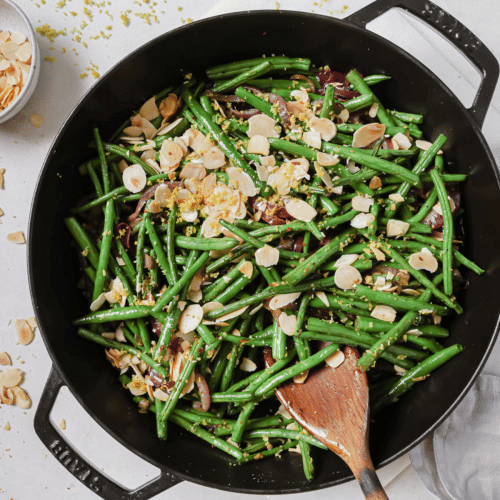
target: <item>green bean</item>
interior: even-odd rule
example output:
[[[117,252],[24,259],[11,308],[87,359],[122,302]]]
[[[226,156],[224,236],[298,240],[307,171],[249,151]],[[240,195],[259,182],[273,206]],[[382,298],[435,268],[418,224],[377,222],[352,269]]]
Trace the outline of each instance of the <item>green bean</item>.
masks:
[[[242,438],[247,426],[249,418],[255,407],[255,403],[250,401],[250,402],[244,404],[233,430],[231,437],[232,442],[237,444],[241,443]]]
[[[452,276],[453,270],[452,266],[453,250],[453,220],[450,205],[448,198],[448,194],[437,170],[433,169],[430,173],[435,189],[436,189],[442,212],[443,220],[443,245],[442,249],[443,261],[443,272],[444,278],[443,280],[444,294],[451,295],[453,291],[453,283]]]
[[[388,113],[404,122],[410,123],[421,124],[423,123],[423,115],[418,114],[414,114],[405,112],[401,112],[393,110],[389,110]]]
[[[302,444],[304,441],[295,440],[291,440],[286,443],[279,446],[272,447],[271,449],[265,449],[256,453],[244,455],[242,459],[238,460],[238,464],[243,464],[264,458],[272,455],[280,456],[282,452],[295,447]],[[263,442],[264,449],[267,443]]]
[[[282,329],[279,325],[277,320],[274,320],[273,325],[273,334],[272,353],[272,357],[276,360],[280,360],[286,357],[286,335]]]
[[[259,437],[267,439],[267,438],[280,437],[294,440],[305,441],[312,445],[325,450],[328,448],[314,437],[309,434],[302,431],[296,431],[287,429],[277,428],[273,429],[260,429],[246,432],[243,436],[243,440]]]
[[[328,215],[333,216],[338,213],[340,209],[338,205],[336,204],[326,196],[319,196],[319,202],[322,208],[326,210],[328,214]]]
[[[94,186],[96,193],[97,197],[99,198],[103,196],[103,190],[99,179],[93,168],[89,163],[87,167],[87,170],[90,178]]]
[[[172,270],[170,265],[170,261],[165,253],[162,243],[156,231],[154,224],[149,216],[144,218],[144,224],[155,253],[156,257],[163,274],[166,278],[169,284],[172,286],[175,284],[175,278],[172,274]]]
[[[140,223],[139,231],[136,242],[136,292],[140,295],[142,295],[142,289],[144,270],[144,252],[145,238],[146,228],[145,219],[149,218],[151,214],[146,213],[143,219]]]
[[[251,278],[249,278],[245,275],[242,275],[233,282],[226,287],[220,294],[215,297],[215,301],[220,303],[225,304],[233,298],[247,286],[247,284],[254,280],[258,276],[259,272],[257,270],[255,265],[253,271]]]
[[[433,371],[452,358],[461,352],[463,348],[459,343],[453,345],[433,354],[410,370],[389,388],[380,398],[376,400],[372,406],[372,411],[375,413],[388,404],[399,398],[413,386],[415,382],[427,376]]]
[[[335,88],[333,85],[327,85],[326,90],[324,96],[324,102],[320,114],[320,118],[326,118],[331,119],[332,117]]]
[[[407,341],[419,346],[433,353],[437,353],[445,348],[435,340],[431,338],[420,337],[413,335],[408,335],[404,337]]]
[[[77,331],[78,335],[85,339],[90,340],[103,346],[109,348],[116,349],[120,351],[125,351],[133,356],[137,356],[137,358],[145,362],[167,380],[169,376],[168,373],[165,369],[162,364],[155,361],[143,351],[137,349],[126,344],[107,339],[90,331],[80,327]]]
[[[122,266],[127,276],[132,283],[135,283],[135,270],[121,238],[116,238],[114,241],[116,248],[118,256],[123,260],[124,264]]]
[[[301,299],[297,315],[297,319],[296,328],[293,337],[298,356],[301,361],[307,359],[310,355],[310,349],[309,342],[306,340],[301,338],[300,335],[305,321],[305,317],[311,298],[310,294],[304,294]]]
[[[184,388],[195,368],[197,361],[199,360],[200,352],[204,345],[204,340],[200,337],[193,343],[188,357],[175,383],[174,387],[170,393],[166,401],[161,414],[160,419],[164,422],[169,418]]]
[[[209,252],[204,252],[199,256],[198,260],[185,270],[181,277],[176,283],[175,285],[165,290],[155,305],[151,310],[154,313],[161,311],[170,301],[186,284],[190,283],[193,277],[196,273],[205,263],[209,257]]]
[[[95,269],[99,268],[98,267],[99,259],[99,252],[94,244],[78,221],[73,217],[69,217],[64,219],[64,223],[72,235],[75,240],[82,250],[82,254],[86,257]]]
[[[176,205],[171,209],[167,223],[167,231],[165,236],[166,246],[166,250],[167,266],[166,270],[168,270],[167,277],[170,286],[174,286],[178,279],[178,272],[177,265],[175,259],[175,240],[174,240],[176,220],[179,212],[178,206]],[[194,241],[198,241],[195,238]]]
[[[110,191],[110,181],[109,177],[108,166],[104,151],[103,146],[98,129],[94,127],[94,135],[97,147],[99,159],[100,159],[101,172],[103,180],[104,195]]]
[[[248,91],[241,87],[237,87],[235,91],[235,95],[245,100],[247,104],[261,111],[265,114],[269,116],[278,122],[280,122],[280,118],[279,114],[273,111],[272,104],[258,96]]]
[[[305,476],[308,481],[313,481],[315,472],[314,466],[313,459],[310,453],[310,444],[304,441],[299,441],[299,446],[301,454],[304,473]],[[299,430],[303,431],[302,429],[299,425]]]
[[[340,132],[352,133],[367,125],[363,124],[350,124],[346,123],[344,124],[338,124],[336,129]],[[399,133],[405,134],[405,127],[386,126],[385,134],[392,136],[397,135],[395,134]],[[395,152],[400,153],[405,152],[405,153],[409,150],[391,150],[391,153]],[[368,150],[363,150],[366,152]],[[410,153],[407,154],[410,155]]]
[[[354,89],[363,95],[369,95],[373,93],[367,84],[359,74],[356,70],[351,70],[346,76],[346,78],[350,83]],[[387,112],[385,108],[379,100],[373,94],[373,102],[378,103],[377,116],[381,123],[387,126],[393,126],[394,123],[391,117]]]
[[[174,297],[162,328],[159,338],[152,355],[155,360],[159,360],[162,355],[166,354],[165,350],[171,342],[172,336],[175,332],[181,315],[181,311],[178,305],[179,300]]]
[[[137,156],[131,151],[123,147],[114,144],[102,143],[103,147],[106,151],[117,154],[125,159],[129,162],[140,165],[144,170],[148,174],[154,176],[157,172],[148,164]]]
[[[208,238],[197,239],[190,237],[178,235],[175,235],[175,245],[181,248],[190,249],[194,249],[204,251],[232,249],[238,245],[238,241],[233,238],[227,237],[212,238],[208,239]],[[164,237],[166,243],[166,236],[165,238]]]
[[[267,60],[254,66],[250,69],[246,70],[242,72],[232,79],[228,81],[222,82],[217,83],[213,88],[213,93],[222,93],[226,91],[236,87],[242,84],[247,82],[253,78],[261,76],[267,73],[273,69],[272,63]]]
[[[155,409],[157,428],[157,435],[160,440],[167,440],[167,427],[166,422],[161,419],[161,416],[165,403],[156,397],[154,401],[155,403]]]

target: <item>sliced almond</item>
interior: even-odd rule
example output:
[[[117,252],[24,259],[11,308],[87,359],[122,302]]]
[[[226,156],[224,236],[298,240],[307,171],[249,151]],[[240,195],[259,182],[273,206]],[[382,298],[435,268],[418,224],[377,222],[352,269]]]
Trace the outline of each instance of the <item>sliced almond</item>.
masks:
[[[305,382],[308,376],[309,372],[309,370],[305,370],[305,371],[299,374],[294,376],[293,379],[295,383],[302,384]]]
[[[238,270],[250,280],[253,274],[253,267],[252,262],[248,261],[244,262],[238,266]]]
[[[334,264],[334,266],[338,268],[345,265],[350,266],[359,258],[359,254],[343,254]]]
[[[310,99],[308,94],[305,90],[301,89],[299,90],[294,90],[290,93],[291,97],[295,98],[296,100],[297,101],[304,104],[308,103]]]
[[[257,365],[251,360],[245,357],[243,357],[241,362],[240,364],[240,368],[242,371],[249,372],[253,372],[257,369]]]
[[[413,254],[410,256],[409,261],[410,266],[414,269],[419,270],[423,269],[432,273],[436,272],[438,268],[438,262],[436,258],[432,254],[427,252],[422,251]]]
[[[273,266],[278,264],[280,254],[278,249],[265,244],[262,248],[258,249],[255,253],[256,263],[259,265],[267,268],[268,267]]]
[[[350,114],[348,110],[344,108],[338,115],[338,117],[342,122],[343,123],[347,122],[347,121],[349,118]]]
[[[320,149],[321,147],[321,137],[319,133],[320,132],[313,131],[304,132],[302,138],[305,143],[312,148],[316,149]]]
[[[333,368],[337,368],[339,366],[343,363],[345,359],[345,355],[343,351],[339,350],[326,357],[325,361],[327,365]]]
[[[376,102],[372,104],[372,105],[370,108],[369,113],[368,113],[371,118],[375,118],[377,114],[379,108],[379,104]]]
[[[357,195],[352,200],[352,208],[357,211],[362,212],[369,212],[371,207],[374,203],[374,199],[370,197],[366,197]]]
[[[168,97],[162,100],[159,107],[159,112],[163,118],[168,119],[174,114],[177,109],[178,105],[178,100],[175,94],[171,93]]]
[[[371,243],[370,246],[370,248],[373,252],[375,256],[377,261],[385,261],[386,259],[385,253],[378,248],[375,243]]]
[[[158,202],[161,207],[165,207],[169,205],[173,199],[173,195],[171,191],[166,184],[159,184],[155,191],[155,201]]]
[[[187,333],[193,331],[198,327],[201,322],[203,318],[203,310],[201,306],[197,304],[194,304],[187,307],[183,312],[180,318],[178,328],[181,333]]]
[[[247,149],[248,153],[260,154],[268,157],[270,150],[270,144],[266,136],[259,135],[253,135],[248,143]]]
[[[301,293],[297,292],[298,293],[283,294],[279,294],[273,297],[270,302],[269,306],[271,310],[275,310],[280,309],[292,303],[299,298]]]
[[[22,382],[23,378],[23,372],[16,368],[10,368],[5,371],[0,373],[0,385],[7,388],[11,388],[18,385]]]
[[[326,306],[329,306],[329,302],[326,293],[322,291],[316,292],[316,297],[322,301]]]
[[[257,175],[258,177],[261,182],[267,182],[267,181],[269,177],[269,173],[268,169],[264,166],[260,164],[258,164],[256,165]]]
[[[322,166],[326,167],[335,165],[340,162],[338,155],[332,155],[327,153],[319,152],[317,154],[317,162]]]
[[[43,124],[43,118],[41,115],[37,114],[34,114],[30,115],[30,121],[32,125],[36,128],[40,128]]]
[[[17,31],[16,32],[12,32],[10,35],[10,40],[18,45],[20,45],[25,42],[27,38],[26,35],[21,32]]]
[[[398,144],[399,149],[403,150],[407,150],[411,148],[412,144],[408,137],[404,134],[400,132],[396,134],[395,134],[393,138],[391,139],[394,141]]]
[[[165,135],[179,125],[183,118],[178,118],[171,123],[162,128],[157,132],[157,136],[160,136]]]
[[[367,227],[375,221],[375,216],[369,213],[361,213],[357,215],[350,221],[350,226],[357,228],[365,228]]]
[[[230,167],[225,170],[229,177],[230,183],[233,187],[239,191],[244,195],[250,197],[256,196],[259,191],[252,180],[250,176],[245,172],[241,171],[234,167]]]
[[[230,319],[232,319],[241,315],[247,310],[249,306],[244,307],[237,310],[222,316],[216,319],[216,323],[218,324],[222,322],[224,322]]]
[[[156,98],[152,97],[143,104],[139,111],[139,115],[145,119],[149,121],[161,115],[156,103],[155,99]]]
[[[28,322],[23,319],[17,319],[15,322],[15,326],[18,338],[19,343],[22,345],[27,345],[32,342],[34,338],[34,334],[32,329]]]
[[[363,148],[378,140],[385,134],[386,128],[383,124],[374,123],[365,125],[356,130],[353,135],[353,140],[352,147],[357,148]]]
[[[206,169],[201,164],[197,163],[187,163],[182,169],[179,175],[179,179],[192,179],[203,180],[206,176]]]
[[[30,42],[25,42],[27,43],[22,44],[19,49],[17,53],[17,60],[23,63],[29,63],[31,59],[32,55],[32,47]]]
[[[14,404],[14,395],[11,388],[0,386],[0,403],[3,404],[10,405]]]
[[[12,41],[7,41],[0,46],[0,51],[4,56],[6,58],[9,60],[14,61],[17,59],[17,54],[20,48],[18,44]]]
[[[409,222],[399,221],[401,220],[390,219],[387,224],[387,237],[395,237],[404,235],[409,230],[410,226]]]
[[[264,114],[259,114],[251,117],[248,121],[249,129],[248,127],[247,135],[251,138],[256,135],[260,135],[266,137],[272,137],[279,138],[280,132],[276,129],[281,129],[277,125],[276,120]]]
[[[310,127],[312,131],[319,133],[322,140],[328,142],[336,135],[337,131],[335,124],[330,120],[326,118],[322,118],[314,117],[310,122]]]
[[[303,200],[296,198],[291,198],[286,204],[286,209],[289,214],[296,219],[301,221],[308,222],[312,221],[317,215],[317,211],[308,203]]]
[[[17,231],[12,233],[7,234],[7,240],[10,242],[18,244],[25,244],[26,240],[23,232],[21,231]]]
[[[296,330],[297,320],[296,315],[288,315],[283,311],[278,318],[278,325],[284,332],[288,336],[293,336]]]
[[[362,278],[361,274],[358,270],[353,267],[348,265],[345,265],[340,267],[335,271],[334,278],[335,283],[337,287],[346,290],[350,290],[355,288],[358,284],[362,282]]]
[[[204,153],[202,157],[203,161],[203,165],[206,169],[211,170],[217,169],[223,167],[226,163],[226,158],[224,154],[221,149],[217,146],[213,146],[213,147]]]
[[[276,165],[276,160],[274,156],[272,155],[268,156],[264,156],[260,158],[260,164],[264,167],[272,167]]]
[[[185,134],[188,138],[190,147],[196,152],[200,154],[203,154],[211,149],[213,145],[209,138],[206,137],[203,133],[196,129],[190,128]]]
[[[0,365],[12,365],[11,359],[7,352],[6,353],[5,351],[0,353]]]
[[[401,194],[397,193],[393,193],[388,196],[388,198],[397,203],[400,203],[405,201],[405,199]]]
[[[31,400],[25,390],[18,386],[15,386],[11,389],[14,396],[14,404],[19,407],[23,409],[28,409],[30,408],[32,403]]]
[[[424,140],[416,140],[415,143],[416,147],[422,150],[427,151],[432,145],[432,143]],[[439,150],[437,154],[443,154],[443,150]]]
[[[224,307],[220,302],[212,301],[214,302],[209,302],[204,304],[202,307],[204,315],[213,310],[218,309]]]
[[[139,164],[135,164],[126,168],[123,173],[123,181],[124,185],[129,191],[133,193],[137,193],[143,190],[146,185],[147,179],[146,174],[143,168]]]
[[[163,141],[160,151],[159,158],[160,156],[160,168],[162,172],[169,173],[175,170],[179,165],[183,158],[184,153],[181,147],[172,140],[168,138],[168,140]]]
[[[3,428],[3,430],[7,431],[11,430],[11,427],[9,422],[6,422]]]
[[[370,189],[375,190],[380,189],[382,186],[382,182],[380,178],[381,177],[375,176],[370,180],[369,187]]]
[[[437,213],[442,216],[443,215],[442,208],[440,202],[439,202],[433,206],[433,210]],[[448,197],[448,201],[450,208],[451,212],[453,212],[454,211],[456,207],[455,203],[451,197],[449,195]]]
[[[371,316],[375,318],[383,321],[392,322],[396,319],[396,313],[395,309],[389,306],[385,305],[377,305],[371,313]]]

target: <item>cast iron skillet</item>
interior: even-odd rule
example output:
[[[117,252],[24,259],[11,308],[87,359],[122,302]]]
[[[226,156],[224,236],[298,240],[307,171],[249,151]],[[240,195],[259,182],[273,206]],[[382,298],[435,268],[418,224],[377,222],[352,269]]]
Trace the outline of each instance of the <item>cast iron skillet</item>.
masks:
[[[241,493],[290,493],[328,487],[351,479],[351,473],[340,459],[330,453],[316,453],[317,477],[310,485],[304,481],[298,454],[284,454],[281,460],[263,460],[240,467],[232,465],[225,455],[196,438],[178,433],[172,425],[167,443],[157,441],[154,418],[139,414],[128,393],[120,388],[116,372],[105,359],[102,348],[77,337],[71,321],[85,312],[75,287],[80,271],[62,221],[79,193],[81,179],[75,167],[95,153],[87,148],[93,126],[99,126],[103,137],[107,137],[146,99],[169,84],[179,83],[181,70],[203,76],[203,69],[211,65],[264,54],[284,54],[310,57],[318,65],[327,64],[344,73],[354,67],[365,74],[388,73],[393,79],[376,87],[379,97],[391,108],[425,114],[424,134],[431,141],[441,132],[449,138],[445,148],[450,171],[470,174],[464,189],[466,242],[465,253],[488,271],[480,278],[469,272],[470,288],[460,298],[466,312],[450,324],[452,333],[449,343],[461,342],[466,350],[405,396],[400,403],[384,410],[371,428],[372,455],[377,466],[385,465],[407,452],[440,424],[465,395],[485,362],[497,335],[500,297],[500,219],[500,196],[497,167],[480,131],[498,76],[498,62],[470,31],[437,6],[423,0],[378,0],[344,21],[303,13],[271,11],[232,14],[204,20],[167,33],[134,52],[105,75],[77,106],[60,131],[44,164],[33,202],[29,232],[29,269],[31,290],[38,322],[54,366],[34,420],[36,432],[53,454],[77,478],[104,499],[147,499],[183,480]],[[474,62],[484,77],[473,106],[468,111],[437,77],[397,46],[364,29],[365,24],[394,6],[400,6],[437,28]],[[133,492],[116,485],[79,455],[49,423],[49,413],[61,385],[67,385],[86,410],[123,445],[162,470],[160,477]]]

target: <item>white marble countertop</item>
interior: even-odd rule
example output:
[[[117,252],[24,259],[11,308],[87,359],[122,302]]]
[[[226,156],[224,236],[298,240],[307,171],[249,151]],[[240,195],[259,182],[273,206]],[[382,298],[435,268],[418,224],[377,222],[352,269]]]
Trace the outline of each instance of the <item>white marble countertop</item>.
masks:
[[[156,7],[153,1],[111,0],[99,7],[99,1],[69,0],[65,3],[54,0],[16,0],[36,28],[46,24],[58,31],[65,31],[51,43],[47,38],[38,37],[43,58],[39,85],[27,106],[17,117],[0,126],[0,168],[5,168],[5,189],[0,191],[0,207],[5,214],[0,221],[0,284],[2,292],[2,305],[0,309],[0,350],[10,353],[14,365],[25,372],[24,386],[33,401],[33,408],[24,411],[14,406],[0,406],[0,498],[19,500],[64,498],[93,499],[98,498],[63,468],[40,442],[33,429],[33,418],[51,365],[51,361],[38,331],[29,347],[18,345],[13,320],[33,316],[27,277],[26,247],[9,243],[5,235],[18,230],[27,231],[31,201],[43,160],[61,124],[81,97],[96,81],[92,75],[93,70],[102,74],[137,47],[163,33],[181,25],[190,19],[197,20],[210,14],[261,7],[276,8],[276,2],[241,0],[156,0]],[[64,417],[66,424],[65,437],[91,461],[108,475],[129,488],[135,488],[155,477],[159,471],[119,445],[88,416],[67,389],[63,388],[50,418],[56,427]],[[470,104],[479,80],[477,73],[441,39],[418,23],[399,14],[389,13],[398,17],[387,29],[386,19],[377,20],[370,28],[397,42],[418,57],[443,79],[465,104]],[[496,0],[479,0],[473,4],[466,0],[438,0],[438,4],[471,29],[500,60],[500,39],[497,22],[500,9]],[[406,455],[379,472],[391,500],[425,500],[434,498],[423,486]],[[319,13],[342,18],[370,2],[365,0],[281,0],[279,8]],[[222,492],[184,482],[155,498],[237,500],[249,500],[258,496]],[[351,482],[331,489],[276,498],[301,500],[330,498],[347,499],[362,498],[357,485]],[[500,157],[500,140],[498,134],[500,123],[500,89],[496,89],[494,104],[486,119],[485,135],[499,163]],[[500,349],[498,345],[484,371],[499,374]],[[33,128],[28,117],[34,113],[41,114],[45,123],[39,128]],[[125,27],[120,15],[129,17],[130,25]],[[8,432],[2,429],[8,421],[11,428]],[[85,6],[93,19],[84,13]]]

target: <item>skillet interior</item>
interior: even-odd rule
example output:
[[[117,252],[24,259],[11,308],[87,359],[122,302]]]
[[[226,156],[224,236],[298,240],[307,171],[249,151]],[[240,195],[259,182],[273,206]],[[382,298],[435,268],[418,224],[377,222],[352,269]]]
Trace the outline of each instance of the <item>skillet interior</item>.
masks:
[[[107,137],[146,99],[171,83],[178,84],[181,70],[202,77],[202,70],[211,65],[264,54],[282,54],[310,57],[316,65],[328,64],[343,73],[354,67],[364,74],[383,73],[391,75],[393,79],[376,87],[377,96],[390,108],[425,114],[424,135],[431,141],[443,132],[449,139],[445,149],[449,172],[470,174],[463,193],[467,210],[464,223],[467,236],[465,253],[488,272],[482,277],[466,272],[471,287],[460,299],[466,313],[451,322],[452,337],[445,345],[460,341],[465,347],[464,352],[403,398],[400,404],[392,406],[380,414],[371,429],[373,460],[378,465],[386,464],[407,451],[433,429],[458,402],[483,364],[497,332],[500,272],[500,239],[499,220],[492,215],[500,213],[500,195],[494,162],[478,128],[460,103],[438,79],[405,52],[374,34],[334,19],[303,13],[269,11],[222,16],[180,28],[159,38],[128,57],[102,78],[81,102],[62,128],[46,161],[40,177],[32,209],[29,244],[30,282],[39,325],[49,352],[72,391],[90,414],[117,439],[145,459],[188,480],[223,489],[251,493],[286,493],[326,487],[345,480],[351,475],[344,463],[331,453],[317,453],[317,479],[308,485],[303,478],[300,456],[286,453],[280,460],[263,460],[240,467],[231,465],[225,455],[195,438],[178,434],[172,425],[167,443],[157,441],[153,418],[138,413],[128,394],[120,388],[116,372],[105,359],[102,348],[76,337],[71,320],[84,313],[75,284],[81,274],[62,221],[81,190],[81,178],[75,170],[80,163],[94,154],[86,148],[95,125],[99,126],[103,137]]]

